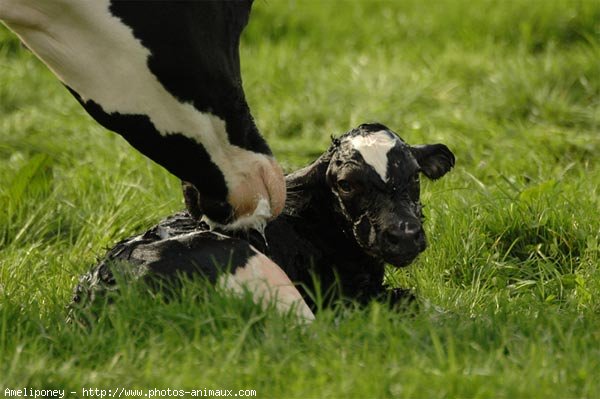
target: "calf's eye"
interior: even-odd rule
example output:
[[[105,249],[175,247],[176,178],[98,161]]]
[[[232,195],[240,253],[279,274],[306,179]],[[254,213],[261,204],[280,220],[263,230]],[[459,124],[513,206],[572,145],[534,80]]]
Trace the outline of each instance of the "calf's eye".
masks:
[[[347,194],[348,193],[352,192],[354,188],[353,184],[347,180],[342,179],[337,182],[337,184],[339,191]]]

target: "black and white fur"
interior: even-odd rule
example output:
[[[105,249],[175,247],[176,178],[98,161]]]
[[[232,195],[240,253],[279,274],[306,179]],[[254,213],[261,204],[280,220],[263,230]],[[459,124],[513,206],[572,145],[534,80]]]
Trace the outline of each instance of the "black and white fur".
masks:
[[[242,87],[238,47],[241,33],[248,21],[252,0],[231,1],[95,0],[0,0],[0,18],[50,69],[68,88],[90,115],[105,127],[120,134],[134,147],[184,181],[188,190],[197,190],[196,206],[215,223],[226,224],[231,228],[259,225],[280,212],[285,198],[283,173],[253,121]]]
[[[321,293],[334,293],[329,299],[342,297],[364,303],[374,299],[391,297],[392,301],[403,298],[404,290],[387,290],[383,284],[385,262],[400,267],[410,264],[427,245],[422,225],[419,180],[421,173],[432,179],[439,179],[454,166],[454,155],[444,144],[410,146],[382,124],[364,124],[335,140],[329,149],[312,164],[287,176],[288,202],[282,214],[265,227],[266,244],[258,234],[237,233],[237,238],[207,231],[207,226],[197,222],[186,213],[174,215],[145,233],[118,244],[99,265],[83,276],[76,292],[75,303],[84,302],[100,287],[112,285],[111,265],[114,260],[132,262],[137,274],[149,278],[173,278],[177,273],[205,275],[214,282],[224,279],[239,286],[254,278],[267,279],[270,273],[279,274],[281,270],[298,286],[299,294],[293,294],[290,290],[280,295],[289,299],[281,306],[285,308],[303,298],[310,308],[315,309],[315,282],[319,281]],[[272,262],[263,268],[260,276],[245,271],[249,259],[263,252]],[[261,286],[253,286],[260,298],[265,290],[278,290],[268,283]],[[312,318],[303,304],[296,305],[305,318]],[[232,265],[227,270],[215,265]]]

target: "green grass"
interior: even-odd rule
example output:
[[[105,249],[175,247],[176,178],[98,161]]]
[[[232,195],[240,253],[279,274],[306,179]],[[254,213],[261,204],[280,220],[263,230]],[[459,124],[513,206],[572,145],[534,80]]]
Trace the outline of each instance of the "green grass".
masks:
[[[260,397],[507,397],[600,397],[600,165],[600,3],[591,1],[492,1],[306,2],[258,0],[242,44],[244,83],[257,122],[282,164],[290,171],[313,159],[327,147],[330,137],[365,121],[381,121],[411,143],[444,142],[457,154],[457,166],[446,178],[423,186],[422,198],[426,206],[429,249],[408,269],[388,272],[389,283],[416,289],[421,307],[414,315],[394,313],[374,303],[367,308],[321,312],[314,324],[303,328],[292,320],[192,282],[185,284],[181,298],[169,303],[138,290],[128,291],[105,311],[91,330],[64,324],[66,304],[79,275],[118,240],[138,232],[183,206],[177,180],[130,148],[121,138],[95,125],[58,82],[8,31],[0,28],[0,397],[6,388],[64,389],[81,393],[83,387],[255,389]]]

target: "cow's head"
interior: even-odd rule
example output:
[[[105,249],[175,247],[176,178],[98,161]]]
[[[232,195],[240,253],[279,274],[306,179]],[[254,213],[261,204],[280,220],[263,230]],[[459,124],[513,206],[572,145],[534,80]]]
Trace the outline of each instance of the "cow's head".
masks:
[[[326,181],[334,197],[335,207],[345,229],[367,253],[398,267],[407,265],[414,260],[416,256],[426,248],[426,239],[422,224],[423,218],[420,196],[420,174],[432,179],[437,179],[443,176],[454,166],[455,158],[451,151],[443,144],[437,144],[410,146],[382,124],[363,124],[334,141],[329,164],[326,174]]]
[[[204,218],[209,224],[232,230],[250,228],[260,228],[269,220],[277,216],[283,210],[286,195],[285,180],[281,167],[272,156],[246,150],[239,148],[228,164],[228,168],[222,171],[225,178],[212,180],[220,183],[213,186],[207,184],[208,178],[199,179],[200,184],[195,185],[183,180],[183,191],[186,205],[192,216],[196,218]],[[225,187],[225,190],[215,190],[215,187]]]
[[[55,73],[92,117],[105,127],[122,135],[131,145],[185,182],[186,203],[194,215],[205,215],[212,222],[232,228],[259,226],[280,213],[285,201],[285,187],[283,173],[254,123],[243,89],[238,48],[241,34],[249,19],[252,1],[92,1],[0,0],[0,19]]]

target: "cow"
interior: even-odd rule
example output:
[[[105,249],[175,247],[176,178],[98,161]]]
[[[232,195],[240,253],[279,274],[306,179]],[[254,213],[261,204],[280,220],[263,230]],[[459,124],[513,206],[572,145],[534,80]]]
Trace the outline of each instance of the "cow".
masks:
[[[420,174],[435,180],[445,175],[455,164],[454,154],[443,144],[410,146],[384,125],[371,123],[361,125],[336,139],[325,153],[310,165],[286,176],[288,199],[283,213],[266,225],[264,238],[254,231],[237,231],[225,236],[185,213],[179,213],[168,218],[143,234],[122,241],[110,251],[102,261],[81,278],[73,300],[74,308],[92,302],[108,289],[115,288],[114,269],[127,270],[127,274],[150,281],[175,279],[181,274],[191,277],[201,274],[214,283],[238,289],[247,283],[256,298],[276,299],[279,309],[288,310],[293,304],[304,319],[312,320],[312,311],[342,299],[364,304],[372,300],[381,300],[394,304],[411,297],[405,289],[388,289],[384,284],[384,268],[387,263],[399,268],[409,265],[427,247],[420,196]],[[298,284],[296,293],[290,282]]]
[[[240,71],[239,48],[240,36],[249,19],[252,0],[228,1],[200,1],[38,0],[0,0],[0,19],[54,73],[89,114],[103,126],[123,136],[132,146],[182,180],[186,204],[193,209],[197,209],[214,224],[234,229],[261,225],[281,212],[285,201],[285,185],[283,173],[266,142],[259,133],[244,95]]]

